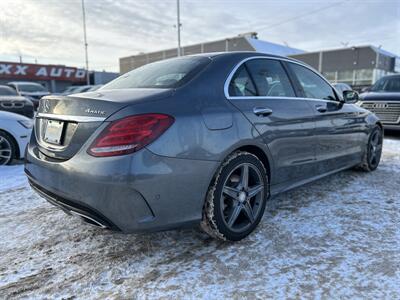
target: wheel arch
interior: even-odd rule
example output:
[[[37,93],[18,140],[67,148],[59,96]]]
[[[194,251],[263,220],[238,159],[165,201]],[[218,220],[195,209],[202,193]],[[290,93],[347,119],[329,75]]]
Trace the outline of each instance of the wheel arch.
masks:
[[[267,172],[268,180],[269,184],[271,181],[271,164],[269,159],[267,155],[264,150],[257,146],[253,145],[246,145],[238,148],[233,151],[232,152],[232,153],[236,151],[243,151],[248,152],[256,156],[263,164]]]
[[[377,121],[376,124],[377,125],[379,126],[382,131],[383,131],[383,125],[381,121]]]

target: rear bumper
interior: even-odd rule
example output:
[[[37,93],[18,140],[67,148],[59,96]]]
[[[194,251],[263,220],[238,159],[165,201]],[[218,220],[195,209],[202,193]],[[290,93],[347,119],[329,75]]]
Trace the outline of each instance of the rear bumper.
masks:
[[[211,179],[220,162],[208,161],[180,159],[158,156],[145,149],[131,155],[103,158],[97,158],[90,156],[84,151],[80,151],[71,159],[61,162],[51,161],[41,153],[36,147],[28,145],[25,167],[25,171],[33,188],[51,203],[58,206],[68,213],[72,211],[90,219],[108,228],[125,232],[134,232],[164,230],[197,223],[201,220],[203,203]]]
[[[49,202],[54,205],[62,209],[66,214],[71,215],[76,215],[81,217],[87,222],[100,227],[117,231],[121,230],[106,218],[97,212],[92,208],[86,206],[80,205],[77,203],[60,197],[48,191],[40,186],[36,183],[29,179],[29,184],[35,191]]]

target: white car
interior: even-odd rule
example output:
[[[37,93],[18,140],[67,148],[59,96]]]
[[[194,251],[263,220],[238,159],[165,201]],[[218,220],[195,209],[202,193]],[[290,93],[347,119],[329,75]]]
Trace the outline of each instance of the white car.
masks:
[[[33,120],[21,115],[4,111],[0,111],[0,165],[5,165],[11,163],[13,159],[20,159],[24,157],[25,149],[29,141],[33,125]]]

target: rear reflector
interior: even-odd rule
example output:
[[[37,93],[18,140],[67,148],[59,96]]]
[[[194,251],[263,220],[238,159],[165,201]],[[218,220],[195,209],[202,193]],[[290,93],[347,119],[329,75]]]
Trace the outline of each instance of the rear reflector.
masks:
[[[154,141],[170,127],[174,123],[174,118],[168,115],[162,114],[143,114],[131,116],[118,120],[112,122],[105,128],[88,149],[88,153],[93,156],[100,157],[122,155],[135,152],[139,150]]]

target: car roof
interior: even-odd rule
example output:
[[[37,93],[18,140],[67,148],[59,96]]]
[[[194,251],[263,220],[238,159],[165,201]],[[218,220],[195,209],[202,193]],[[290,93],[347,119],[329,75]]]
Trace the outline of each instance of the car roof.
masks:
[[[233,51],[231,52],[214,52],[206,53],[192,54],[187,56],[200,56],[212,58],[223,56],[229,56],[233,57],[237,56],[238,57],[247,56],[251,57],[252,56],[257,56],[270,57],[287,60],[297,62],[301,62],[295,59],[283,56],[272,54],[260,52],[252,51]]]
[[[392,75],[387,75],[380,78],[395,78],[399,77],[400,79],[400,74],[390,74]]]

